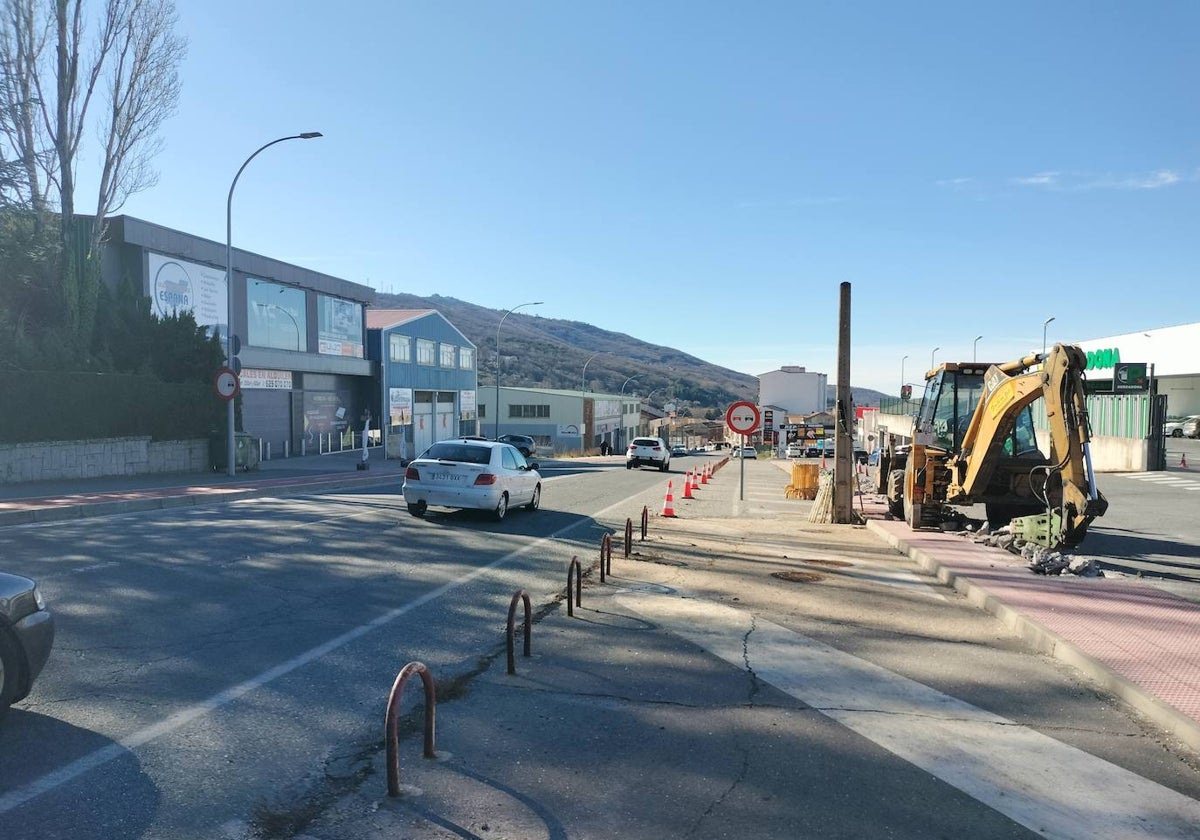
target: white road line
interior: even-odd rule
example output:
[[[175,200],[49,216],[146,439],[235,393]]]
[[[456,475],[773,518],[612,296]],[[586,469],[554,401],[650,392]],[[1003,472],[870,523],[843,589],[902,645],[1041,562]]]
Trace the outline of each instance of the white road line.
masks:
[[[175,731],[196,720],[223,707],[280,677],[284,676],[437,599],[492,570],[582,527],[590,526],[593,521],[626,504],[625,499],[584,519],[440,586],[411,601],[302,653],[226,690],[185,708],[159,721],[77,759],[23,786],[0,795],[0,815],[7,812],[151,741]]]
[[[790,694],[830,718],[1042,836],[1064,840],[1130,840],[1134,838],[1194,840],[1200,820],[1200,803],[1111,763],[885,669],[745,612],[708,600],[630,592],[617,597],[620,603],[737,667],[751,669],[756,677]]]

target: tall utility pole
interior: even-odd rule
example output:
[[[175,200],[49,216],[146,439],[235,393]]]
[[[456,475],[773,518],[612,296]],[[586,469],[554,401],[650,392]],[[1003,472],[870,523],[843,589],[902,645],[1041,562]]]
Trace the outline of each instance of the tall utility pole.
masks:
[[[843,281],[840,286],[838,346],[838,361],[835,412],[835,440],[833,522],[837,524],[853,524],[854,469],[852,433],[855,418],[850,389],[851,292],[851,284]]]

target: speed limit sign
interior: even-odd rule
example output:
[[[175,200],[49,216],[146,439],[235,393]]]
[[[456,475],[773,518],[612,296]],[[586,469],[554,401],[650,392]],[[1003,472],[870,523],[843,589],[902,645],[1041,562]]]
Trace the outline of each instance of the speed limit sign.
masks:
[[[740,401],[732,404],[726,412],[726,424],[732,432],[744,435],[753,433],[760,425],[760,414],[756,405],[747,401]]]

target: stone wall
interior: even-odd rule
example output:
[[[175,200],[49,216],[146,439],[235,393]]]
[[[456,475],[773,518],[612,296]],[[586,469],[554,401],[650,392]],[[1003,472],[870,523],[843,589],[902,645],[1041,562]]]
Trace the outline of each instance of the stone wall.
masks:
[[[208,472],[210,468],[209,444],[207,440],[153,441],[148,437],[128,437],[103,440],[0,444],[0,484],[158,473]]]

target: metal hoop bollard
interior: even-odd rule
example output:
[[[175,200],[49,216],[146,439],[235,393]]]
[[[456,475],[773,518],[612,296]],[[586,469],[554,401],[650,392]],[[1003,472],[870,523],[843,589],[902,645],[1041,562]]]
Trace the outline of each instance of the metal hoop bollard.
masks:
[[[398,754],[399,748],[398,740],[399,710],[405,685],[412,674],[417,673],[421,676],[424,688],[425,702],[424,729],[424,747],[423,756],[428,759],[436,758],[435,741],[436,690],[432,675],[423,663],[415,661],[404,666],[398,674],[390,692],[385,717],[385,730],[388,796],[400,796],[400,775]]]
[[[600,581],[605,583],[606,575],[606,571],[611,574],[611,567],[612,545],[611,535],[606,533],[602,536],[600,548]]]
[[[648,531],[649,511],[648,506],[644,506],[641,517],[640,537],[641,541],[645,541],[647,537]]]
[[[581,606],[581,578],[582,576],[581,565],[576,557],[572,557],[568,570],[567,588],[566,592],[567,596],[567,608],[569,617],[574,617],[574,606],[577,605]],[[571,584],[573,575],[576,583],[574,604],[571,595]]]
[[[631,555],[631,548],[633,529],[632,518],[627,518],[626,522],[624,540],[624,557],[628,559]]]
[[[506,636],[507,660],[507,674],[512,675],[516,674],[515,665],[514,621],[517,604],[519,599],[523,600],[524,608],[524,645],[523,654],[526,658],[531,656],[531,605],[530,596],[523,590],[519,590],[512,595],[508,614]]]

